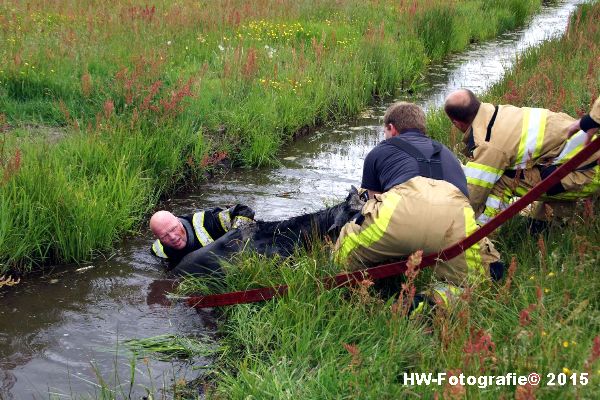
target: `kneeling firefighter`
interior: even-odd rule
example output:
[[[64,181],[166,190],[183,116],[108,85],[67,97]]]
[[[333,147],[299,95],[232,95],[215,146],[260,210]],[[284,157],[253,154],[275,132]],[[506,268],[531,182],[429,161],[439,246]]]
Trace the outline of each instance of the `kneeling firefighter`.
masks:
[[[425,114],[421,108],[412,103],[400,102],[389,107],[384,117],[384,140],[371,150],[364,161],[361,187],[368,190],[369,200],[365,203],[360,216],[343,227],[335,247],[336,261],[352,270],[357,270],[403,258],[418,250],[428,253],[436,252],[456,243],[477,229],[474,213],[469,203],[466,178],[459,161],[449,149],[425,135]],[[499,255],[489,239],[485,238],[460,255],[450,260],[437,263],[433,268],[435,277],[445,283],[436,285],[427,294],[430,299],[439,298],[447,304],[448,296],[460,293],[460,285],[501,277],[504,268]]]
[[[238,204],[226,209],[218,207],[202,210],[190,215],[176,216],[169,212],[162,210],[155,213],[150,220],[150,228],[156,238],[151,247],[151,252],[156,256],[172,262],[177,262],[190,252],[197,250],[215,241],[230,230],[251,222],[254,218],[254,211],[248,206]]]

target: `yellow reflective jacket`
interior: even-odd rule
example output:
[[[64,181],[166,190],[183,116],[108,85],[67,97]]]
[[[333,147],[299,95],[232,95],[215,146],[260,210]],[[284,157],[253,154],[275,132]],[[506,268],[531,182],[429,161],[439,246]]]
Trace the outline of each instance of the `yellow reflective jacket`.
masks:
[[[567,128],[576,120],[565,113],[557,113],[545,109],[525,107],[521,108],[510,105],[499,105],[494,120],[495,106],[488,103],[482,103],[470,129],[466,133],[462,141],[467,145],[466,153],[471,159],[464,168],[467,179],[470,201],[477,217],[483,212],[486,200],[493,186],[507,170],[525,169],[538,165],[562,164],[574,156],[584,144],[587,136],[581,131],[568,139]],[[581,165],[586,165],[599,157],[597,153]]]

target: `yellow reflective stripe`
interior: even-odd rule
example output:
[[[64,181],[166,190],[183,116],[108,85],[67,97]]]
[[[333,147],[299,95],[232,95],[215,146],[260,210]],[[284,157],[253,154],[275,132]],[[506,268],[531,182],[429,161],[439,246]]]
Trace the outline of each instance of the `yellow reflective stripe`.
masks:
[[[540,155],[542,150],[545,134],[546,120],[547,120],[548,110],[544,109],[536,109],[536,111],[539,110],[539,120],[535,135],[536,135],[536,140],[534,149],[533,154],[533,159],[537,159]]]
[[[521,133],[519,146],[516,159],[516,164],[519,165],[521,161],[525,158],[526,144],[528,130],[530,114],[530,108],[524,108],[523,113],[522,131]]]
[[[473,185],[483,187],[489,189],[493,187],[496,182],[500,179],[503,174],[502,170],[483,164],[473,162],[469,162],[462,168],[465,174],[467,179],[467,183]]]
[[[485,276],[481,260],[480,247],[479,243],[475,243],[474,245],[465,250],[465,258],[467,265],[469,281],[478,280]],[[474,213],[471,207],[464,207],[465,232],[467,236],[471,235],[478,227],[474,218]]]
[[[410,318],[412,318],[418,315],[423,315],[424,313],[424,308],[426,301],[420,301],[416,307],[414,308],[410,314]]]
[[[516,196],[521,197],[528,193],[528,190],[525,188],[521,186],[517,186],[514,191],[516,195]]]
[[[402,197],[394,192],[387,192],[383,201],[379,209],[378,217],[366,228],[357,233],[350,233],[344,237],[340,248],[336,256],[338,261],[342,261],[346,260],[350,253],[359,246],[368,247],[382,238],[386,232],[394,211]]]
[[[490,189],[494,186],[494,183],[490,183],[482,180],[470,177],[467,177],[467,183],[473,185],[482,187]]]
[[[433,292],[439,296],[443,302],[446,309],[449,305],[449,298],[454,297],[458,297],[463,293],[463,289],[449,284],[443,284],[439,283],[441,284],[437,284],[432,288]]]
[[[529,160],[539,157],[542,148],[545,132],[545,128],[548,110],[537,108],[523,108],[523,119],[521,136],[514,168],[522,168],[526,167]]]
[[[570,138],[569,138],[560,154],[556,158],[553,163],[555,165],[564,163],[571,159],[576,154],[581,150],[587,139],[587,133],[581,130],[578,132]]]
[[[595,173],[594,177],[592,181],[586,184],[578,191],[566,192],[551,196],[545,196],[544,199],[559,200],[576,200],[576,199],[588,197],[593,194],[600,191],[600,166],[596,165],[594,168]]]
[[[218,213],[218,218],[220,222],[221,226],[226,233],[230,228],[231,230],[231,218],[229,210],[225,210]]]
[[[193,217],[193,225],[196,236],[200,243],[204,246],[208,245],[214,241],[204,226],[204,222],[205,212],[201,211],[202,212],[195,213]]]
[[[493,185],[499,180],[503,173],[502,170],[498,173],[482,170],[474,167],[468,164],[462,168],[467,178],[467,181],[471,180],[479,182],[483,184],[485,182],[486,185]]]
[[[155,254],[157,256],[161,258],[168,258],[168,257],[164,251],[163,245],[162,244],[159,239],[156,239],[152,246],[153,251]]]
[[[489,165],[482,164],[470,161],[462,168],[469,168],[478,170],[490,173],[495,175],[502,176],[504,172],[503,170],[489,166]]]
[[[240,227],[248,225],[254,222],[255,221],[251,218],[244,216],[239,215],[235,217],[233,221],[232,228],[240,228]]]

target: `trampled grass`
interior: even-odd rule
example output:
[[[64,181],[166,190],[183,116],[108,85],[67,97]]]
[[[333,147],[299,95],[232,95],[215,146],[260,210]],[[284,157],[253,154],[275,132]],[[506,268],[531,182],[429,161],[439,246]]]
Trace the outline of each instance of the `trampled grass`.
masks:
[[[0,272],[11,270],[26,271],[32,264],[82,260],[107,249],[122,235],[135,227],[161,196],[183,184],[187,178],[196,179],[213,163],[227,154],[236,163],[251,166],[269,165],[282,144],[304,128],[358,113],[373,97],[416,88],[425,65],[449,52],[464,49],[469,42],[484,40],[523,23],[526,17],[539,8],[540,0],[490,2],[481,0],[441,1],[256,1],[229,0],[225,1],[175,2],[161,1],[148,5],[120,2],[35,1],[0,3],[0,129],[3,137],[0,158],[3,179],[0,189]],[[27,130],[33,125],[61,129],[60,138],[49,141],[47,137],[20,138],[15,132]]]
[[[493,286],[468,288],[449,310],[440,309],[423,319],[408,319],[402,316],[402,305],[395,305],[395,297],[385,298],[366,281],[363,286],[326,291],[321,289],[316,278],[333,271],[327,247],[317,246],[308,252],[283,261],[247,256],[228,267],[229,273],[222,287],[205,287],[201,290],[237,290],[273,283],[287,283],[292,288],[285,296],[262,304],[244,305],[225,308],[221,327],[223,352],[212,376],[211,398],[258,398],[262,399],[331,398],[389,399],[406,398],[451,399],[473,398],[558,399],[596,399],[600,376],[600,289],[596,269],[599,264],[600,223],[596,215],[600,210],[596,198],[588,202],[567,222],[554,224],[543,236],[528,235],[524,219],[517,217],[507,223],[494,237],[505,261],[510,265],[508,277]],[[510,74],[487,94],[487,99],[494,102],[543,107],[575,113],[584,113],[600,91],[599,71],[594,66],[598,56],[600,4],[582,6],[571,22],[568,34],[562,39],[548,42],[524,55]],[[542,383],[538,386],[462,385],[405,385],[404,372],[425,372],[472,376],[540,373]],[[431,114],[429,124],[436,137],[451,145],[461,140],[440,114]],[[422,287],[429,279],[426,273],[417,278],[417,287]]]

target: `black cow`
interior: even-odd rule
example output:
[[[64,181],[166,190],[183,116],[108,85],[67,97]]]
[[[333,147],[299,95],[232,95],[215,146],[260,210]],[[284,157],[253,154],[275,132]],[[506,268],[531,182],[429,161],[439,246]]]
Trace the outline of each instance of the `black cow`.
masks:
[[[221,274],[220,261],[244,250],[251,250],[263,255],[269,256],[278,255],[285,257],[290,256],[298,246],[307,246],[311,238],[323,238],[326,234],[335,242],[343,225],[349,221],[359,213],[364,203],[360,198],[356,188],[352,187],[349,194],[344,202],[335,206],[310,214],[306,214],[281,221],[263,221],[257,220],[253,224],[232,230],[214,242],[185,256],[171,272],[179,276],[192,275],[201,276]]]

